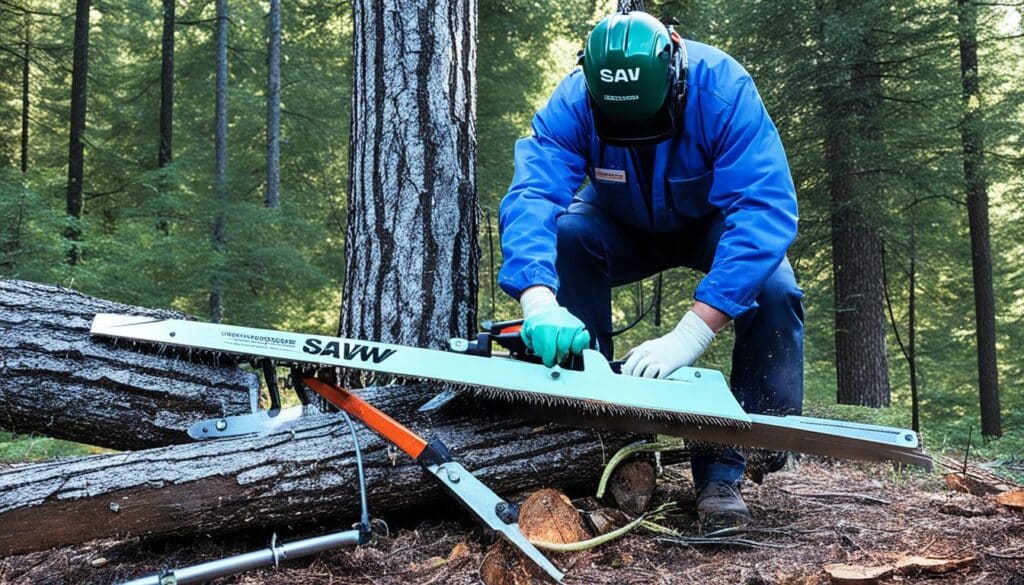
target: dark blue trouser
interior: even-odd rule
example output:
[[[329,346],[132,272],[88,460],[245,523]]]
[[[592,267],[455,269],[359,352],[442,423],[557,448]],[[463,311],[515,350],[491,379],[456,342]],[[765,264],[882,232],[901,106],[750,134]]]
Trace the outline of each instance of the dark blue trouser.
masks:
[[[591,204],[576,201],[557,220],[558,237],[556,266],[560,282],[558,301],[583,321],[592,335],[592,344],[611,360],[613,356],[611,309],[611,288],[639,280],[669,268],[682,266],[708,272],[725,225],[722,216],[716,215],[698,220],[678,232],[655,234],[635,230],[618,223]],[[802,295],[787,259],[764,283],[757,300],[758,306],[735,319],[735,344],[733,350],[731,389],[747,413],[801,414],[803,387],[803,322]],[[698,491],[710,481],[740,482],[747,464],[743,455],[734,449],[703,449],[693,454],[692,469],[695,485]]]

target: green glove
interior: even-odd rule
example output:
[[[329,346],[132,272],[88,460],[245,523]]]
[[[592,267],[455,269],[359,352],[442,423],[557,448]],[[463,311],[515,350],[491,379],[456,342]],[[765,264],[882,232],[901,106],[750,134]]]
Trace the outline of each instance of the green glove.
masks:
[[[546,366],[551,367],[565,360],[571,354],[578,354],[590,346],[590,336],[582,321],[573,315],[566,309],[558,305],[549,289],[538,287],[534,287],[527,291],[521,299],[524,309],[525,319],[521,331],[521,335],[527,347],[540,357]]]

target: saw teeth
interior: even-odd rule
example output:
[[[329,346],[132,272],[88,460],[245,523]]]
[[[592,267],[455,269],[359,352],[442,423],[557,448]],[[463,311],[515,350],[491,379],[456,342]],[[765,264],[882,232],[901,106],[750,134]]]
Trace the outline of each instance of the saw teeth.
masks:
[[[576,408],[583,411],[614,416],[622,415],[653,420],[679,421],[690,424],[748,429],[750,424],[734,419],[684,412],[660,411],[613,403],[584,400],[570,397],[481,386],[468,386],[464,384],[454,384],[448,380],[402,376],[382,372],[369,372],[365,370],[326,365],[319,368],[312,364],[303,363],[301,367],[307,372],[319,369],[330,369],[339,380],[348,372],[355,374],[363,387],[388,385],[400,383],[439,383],[477,396],[509,402],[524,402],[543,406]],[[235,365],[249,361],[253,363],[266,357],[259,355],[210,350],[134,340],[130,344],[133,350],[154,351],[161,355],[172,353],[178,358],[188,361],[217,365]],[[105,338],[117,345],[116,338]]]

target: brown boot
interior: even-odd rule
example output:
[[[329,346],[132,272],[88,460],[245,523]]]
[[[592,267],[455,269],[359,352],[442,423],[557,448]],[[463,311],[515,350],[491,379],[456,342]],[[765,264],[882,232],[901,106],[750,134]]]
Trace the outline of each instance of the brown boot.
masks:
[[[710,482],[697,494],[697,510],[704,532],[710,532],[716,530],[747,525],[751,522],[751,515],[747,506],[744,502],[736,485],[726,482]]]

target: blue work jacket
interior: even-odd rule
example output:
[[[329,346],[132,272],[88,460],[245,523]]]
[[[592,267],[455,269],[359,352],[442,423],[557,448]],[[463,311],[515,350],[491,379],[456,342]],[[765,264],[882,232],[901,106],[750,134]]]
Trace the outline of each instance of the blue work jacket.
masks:
[[[778,268],[796,234],[798,213],[795,190],[780,137],[748,73],[734,59],[716,48],[685,40],[688,56],[688,87],[683,120],[673,137],[656,145],[652,176],[642,182],[636,149],[602,144],[595,133],[584,77],[579,67],[564,78],[533,122],[533,135],[518,140],[515,146],[515,169],[512,183],[501,204],[499,220],[504,261],[499,276],[499,286],[515,299],[529,286],[543,285],[557,291],[559,282],[555,267],[557,237],[556,220],[577,196],[584,196],[614,219],[640,232],[663,233],[684,229],[692,221],[718,212],[726,222],[710,270],[693,293],[695,298],[735,318],[753,306],[764,281]],[[587,177],[595,189],[577,192]]]

